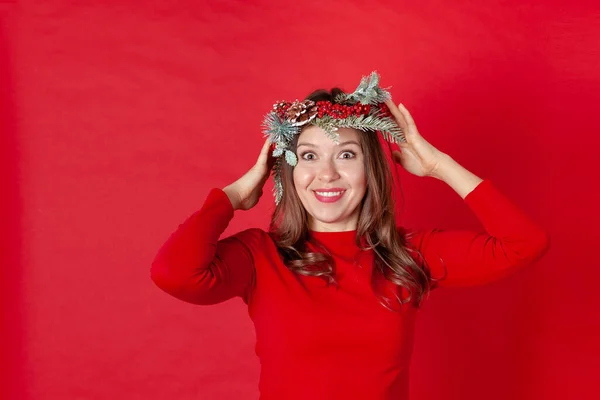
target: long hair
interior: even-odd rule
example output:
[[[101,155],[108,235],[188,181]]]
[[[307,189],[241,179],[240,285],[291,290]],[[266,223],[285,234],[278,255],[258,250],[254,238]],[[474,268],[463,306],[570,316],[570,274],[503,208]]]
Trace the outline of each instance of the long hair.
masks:
[[[356,242],[362,250],[373,249],[375,256],[375,265],[373,270],[372,283],[382,304],[391,309],[397,299],[400,305],[411,302],[419,308],[425,294],[431,289],[431,276],[424,260],[418,265],[410,253],[416,251],[408,246],[406,236],[400,232],[396,225],[394,201],[391,187],[388,183],[393,181],[390,169],[382,149],[378,136],[375,132],[360,133],[359,137],[364,157],[364,166],[368,183],[361,207],[357,228]],[[273,212],[269,231],[286,266],[292,271],[300,275],[321,277],[329,283],[336,284],[333,258],[325,252],[310,252],[307,245],[309,240],[308,215],[295,189],[293,181],[293,167],[282,161],[281,170],[283,197]],[[344,93],[340,88],[333,88],[330,92],[320,88],[305,98],[315,101],[325,100],[332,102],[339,93]],[[380,289],[381,277],[393,284],[394,296],[387,296]],[[292,151],[296,152],[298,139],[300,135],[296,135],[291,147]],[[402,297],[402,292],[408,293],[407,299]],[[366,241],[367,247],[362,246]]]

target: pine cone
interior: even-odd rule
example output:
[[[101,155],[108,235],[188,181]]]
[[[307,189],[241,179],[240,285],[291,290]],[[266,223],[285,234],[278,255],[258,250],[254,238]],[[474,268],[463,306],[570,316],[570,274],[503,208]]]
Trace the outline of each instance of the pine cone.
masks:
[[[287,110],[285,115],[287,120],[295,126],[302,126],[306,124],[316,117],[318,112],[318,108],[313,100],[305,100],[301,102],[297,100],[291,104]]]

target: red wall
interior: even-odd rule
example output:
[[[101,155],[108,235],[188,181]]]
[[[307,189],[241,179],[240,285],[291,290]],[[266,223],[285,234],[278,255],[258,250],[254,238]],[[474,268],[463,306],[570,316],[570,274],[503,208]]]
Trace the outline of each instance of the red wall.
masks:
[[[249,399],[257,397],[258,362],[253,354],[254,332],[241,300],[205,308],[180,302],[157,289],[149,278],[149,265],[159,247],[174,228],[201,205],[210,188],[226,186],[253,164],[262,143],[260,122],[275,100],[300,98],[317,87],[338,85],[353,91],[361,76],[377,69],[395,98],[407,105],[424,137],[481,177],[488,177],[552,233],[552,248],[542,261],[500,282],[482,287],[435,291],[420,315],[412,368],[412,399],[596,399],[600,328],[596,290],[600,266],[597,242],[600,103],[599,10],[590,3],[498,1],[383,1],[273,2],[215,1],[154,2],[152,6],[131,1],[45,2],[0,2],[1,206],[2,357],[5,399]],[[407,201],[400,221],[408,226],[482,229],[456,193],[439,181],[417,178],[399,171]],[[273,205],[269,192],[255,209],[237,213],[226,235],[251,226],[266,227]]]

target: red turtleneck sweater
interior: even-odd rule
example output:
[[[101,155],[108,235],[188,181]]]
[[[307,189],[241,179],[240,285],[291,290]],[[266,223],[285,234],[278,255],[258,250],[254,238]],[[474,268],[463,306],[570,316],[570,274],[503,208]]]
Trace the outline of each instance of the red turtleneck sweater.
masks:
[[[260,391],[262,400],[281,399],[373,399],[408,399],[408,371],[412,348],[416,308],[409,306],[395,312],[383,307],[374,293],[371,284],[373,251],[361,252],[355,242],[356,231],[334,232],[310,232],[311,237],[324,245],[334,258],[337,285],[327,286],[322,278],[300,276],[293,273],[282,263],[273,240],[264,230],[253,228],[219,239],[234,214],[233,206],[222,189],[212,189],[202,208],[181,224],[160,249],[151,267],[151,278],[162,290],[186,302],[205,305],[218,303],[239,296],[246,302],[256,330],[256,352],[261,362]],[[463,199],[485,228],[485,232],[429,230],[411,231],[400,228],[407,236],[409,245],[422,253],[434,277],[444,276],[435,286],[459,286],[479,284],[495,280],[539,259],[549,247],[549,235],[488,180],[484,180]]]

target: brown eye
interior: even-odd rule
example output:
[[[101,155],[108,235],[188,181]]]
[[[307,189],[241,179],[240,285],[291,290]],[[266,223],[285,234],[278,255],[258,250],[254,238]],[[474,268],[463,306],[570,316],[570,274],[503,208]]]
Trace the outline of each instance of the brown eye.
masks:
[[[314,158],[314,153],[309,152],[305,152],[301,154],[301,158],[307,160],[313,160]]]
[[[342,158],[345,159],[350,159],[355,157],[357,155],[354,152],[350,151],[344,151],[342,154]]]

